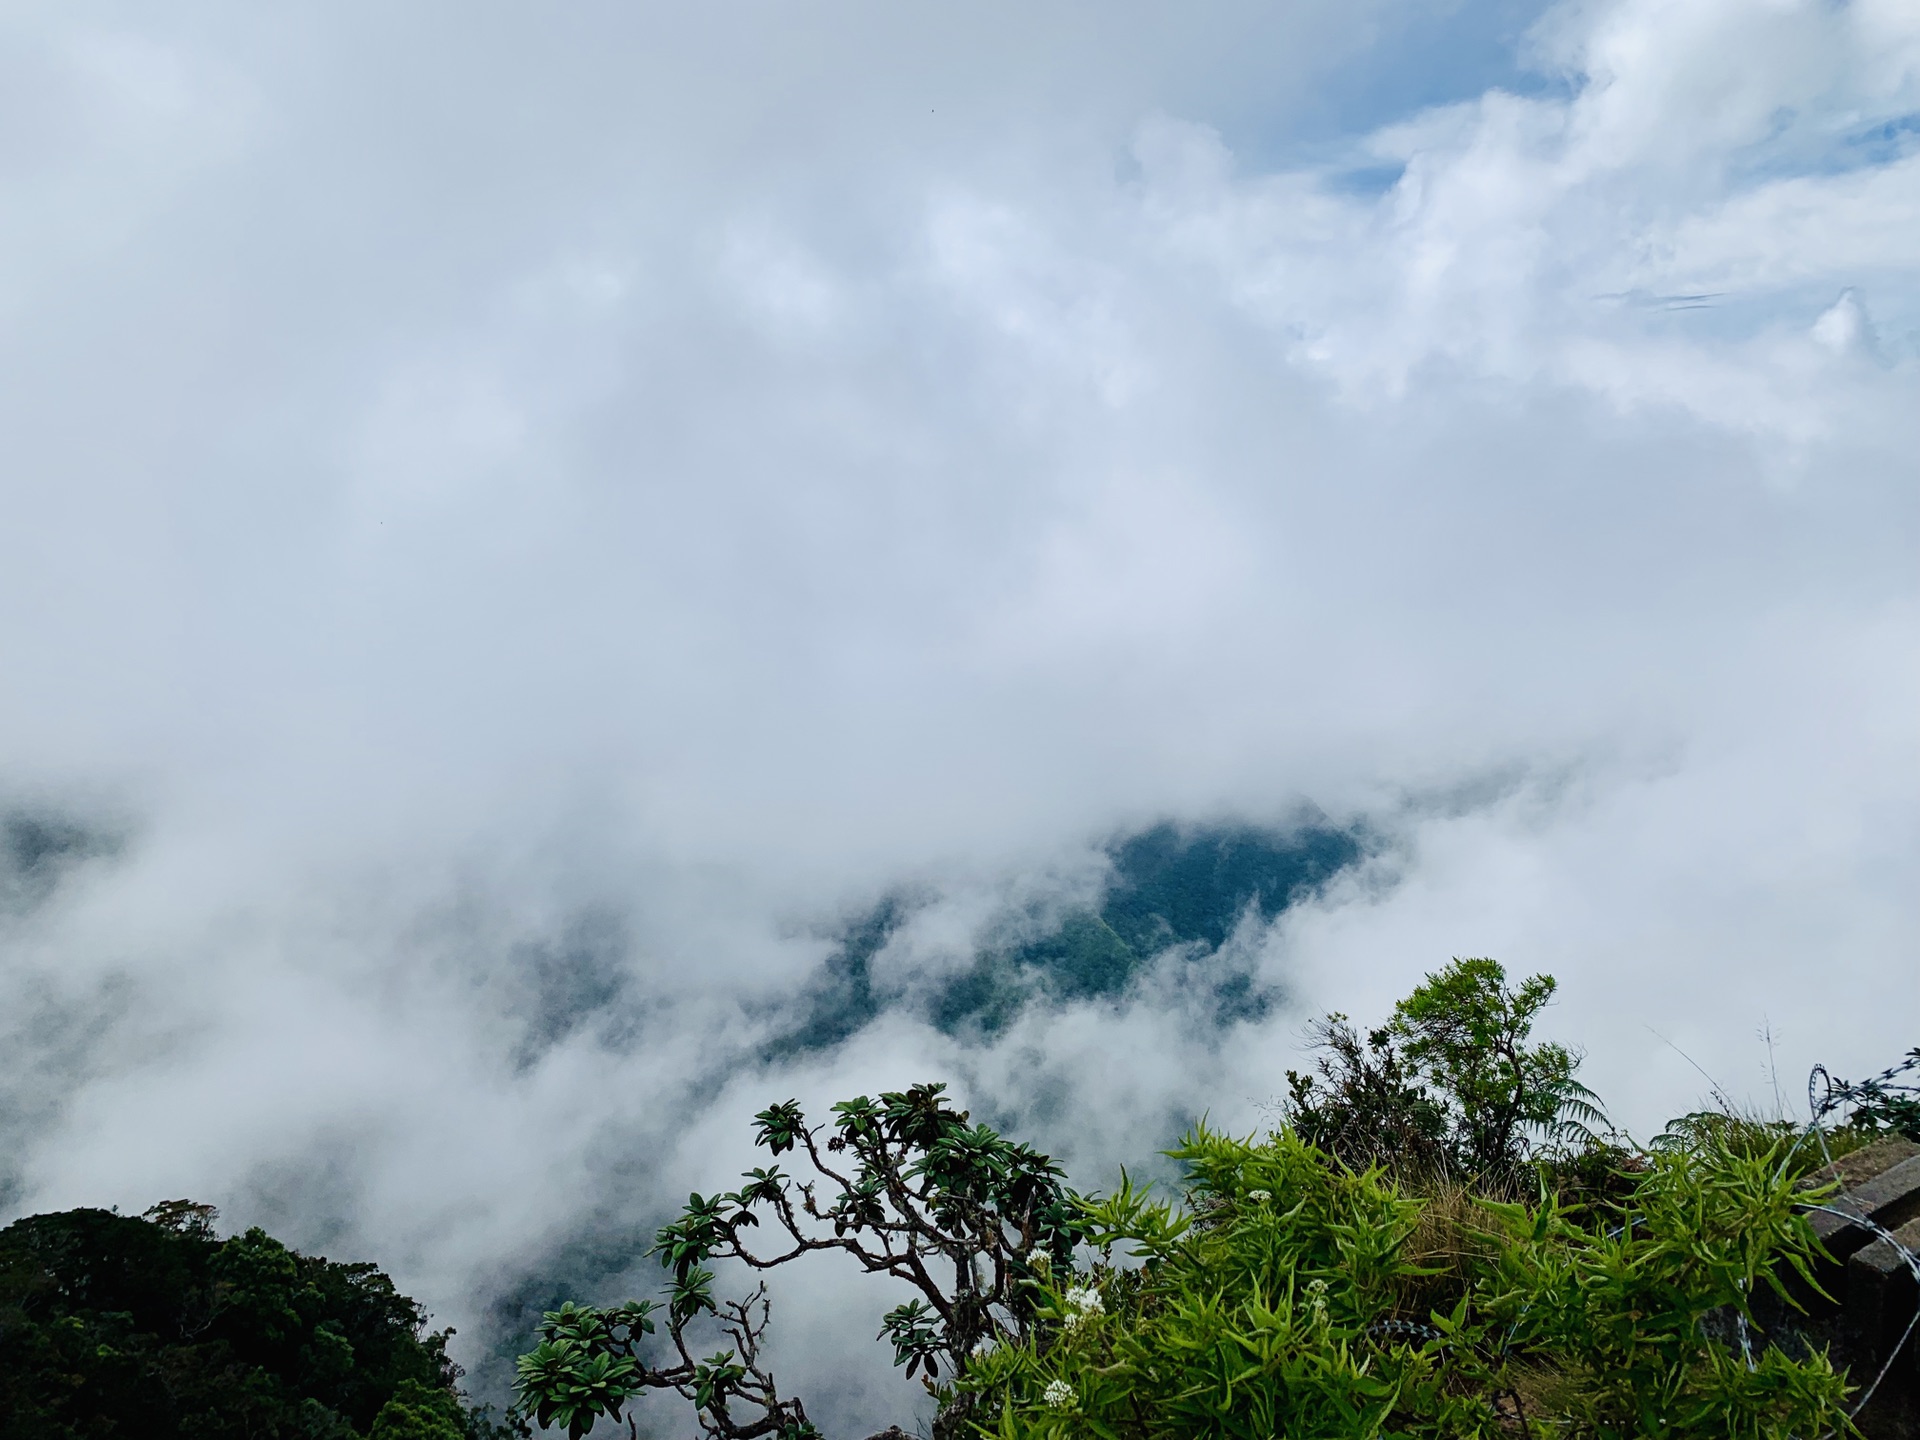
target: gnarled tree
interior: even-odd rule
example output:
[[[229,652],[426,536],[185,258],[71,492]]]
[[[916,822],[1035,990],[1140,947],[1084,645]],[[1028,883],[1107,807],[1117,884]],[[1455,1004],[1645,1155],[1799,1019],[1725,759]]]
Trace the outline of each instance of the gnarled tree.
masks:
[[[648,1389],[672,1390],[693,1404],[702,1430],[718,1440],[801,1440],[815,1432],[799,1399],[783,1398],[759,1359],[769,1311],[764,1283],[742,1299],[716,1301],[713,1262],[735,1261],[755,1271],[769,1271],[817,1252],[840,1252],[870,1272],[907,1281],[919,1295],[882,1316],[880,1335],[892,1343],[897,1362],[928,1385],[963,1374],[977,1346],[1026,1339],[1035,1321],[1032,1280],[1037,1270],[1068,1266],[1085,1224],[1083,1207],[1061,1182],[1062,1171],[1046,1155],[1005,1138],[946,1103],[940,1083],[838,1103],[830,1122],[812,1127],[793,1100],[756,1115],[756,1143],[774,1157],[795,1156],[807,1173],[791,1176],[777,1164],[747,1171],[741,1189],[709,1197],[693,1194],[680,1217],[659,1231],[652,1252],[669,1272],[664,1335],[654,1339],[660,1306],[644,1301],[609,1310],[570,1306],[545,1317],[539,1346],[519,1361],[522,1403],[543,1425],[562,1424],[577,1438],[602,1415],[635,1423],[628,1405]],[[963,1393],[935,1421],[940,1440],[961,1434],[969,1401]],[[705,1360],[696,1359],[696,1326],[716,1330],[731,1344]]]

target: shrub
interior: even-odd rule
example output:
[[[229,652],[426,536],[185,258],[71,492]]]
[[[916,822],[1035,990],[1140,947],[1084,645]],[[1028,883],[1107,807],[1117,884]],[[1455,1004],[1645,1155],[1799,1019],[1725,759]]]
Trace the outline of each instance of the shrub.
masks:
[[[1181,1440],[1197,1436],[1470,1437],[1538,1433],[1616,1440],[1722,1436],[1776,1440],[1846,1429],[1844,1381],[1820,1354],[1796,1360],[1764,1343],[1749,1306],[1757,1286],[1790,1303],[1779,1269],[1808,1276],[1813,1237],[1795,1204],[1806,1198],[1778,1153],[1751,1159],[1718,1147],[1656,1156],[1623,1206],[1583,1221],[1548,1194],[1532,1205],[1473,1200],[1478,1244],[1466,1251],[1450,1307],[1420,1315],[1409,1306],[1435,1274],[1410,1254],[1424,1208],[1376,1170],[1356,1173],[1285,1133],[1256,1144],[1199,1131],[1175,1151],[1192,1169],[1185,1207],[1151,1203],[1130,1191],[1090,1207],[1095,1244],[1132,1250],[1136,1271],[1100,1263],[1044,1281],[1043,1325],[1025,1340],[980,1357],[954,1389],[975,1396],[983,1431],[1007,1440]]]
[[[1390,1021],[1361,1038],[1346,1016],[1336,1013],[1316,1023],[1309,1032],[1322,1052],[1318,1077],[1290,1071],[1286,1121],[1295,1131],[1353,1166],[1385,1164],[1403,1176],[1433,1179],[1449,1174],[1493,1190],[1528,1175],[1528,1162],[1545,1147],[1586,1147],[1607,1122],[1595,1096],[1575,1078],[1581,1055],[1553,1042],[1528,1044],[1534,1022],[1557,988],[1551,976],[1533,976],[1510,988],[1502,967],[1490,958],[1456,959],[1399,1002]]]
[[[1544,1188],[1532,1203],[1498,1202],[1455,1188],[1430,1198],[1409,1193],[1380,1168],[1356,1172],[1289,1131],[1243,1141],[1200,1127],[1170,1153],[1188,1169],[1180,1202],[1155,1200],[1125,1181],[1111,1197],[1067,1197],[1077,1217],[1046,1245],[1029,1245],[994,1298],[976,1281],[972,1346],[956,1345],[949,1308],[899,1307],[882,1324],[902,1364],[926,1355],[941,1409],[935,1431],[1023,1440],[1183,1440],[1200,1436],[1479,1437],[1539,1432],[1604,1440],[1692,1436],[1776,1440],[1846,1429],[1844,1380],[1820,1353],[1793,1358],[1767,1343],[1750,1306],[1760,1288],[1792,1307],[1783,1271],[1810,1283],[1813,1239],[1800,1208],[1811,1199],[1780,1146],[1746,1155],[1711,1136],[1649,1156],[1617,1202],[1572,1208]],[[521,1361],[524,1404],[576,1437],[650,1387],[680,1392],[711,1436],[798,1436],[811,1432],[800,1402],[781,1398],[756,1358],[767,1302],[758,1290],[744,1302],[668,1299],[666,1363],[651,1366],[643,1355],[658,1307],[566,1308],[547,1316],[542,1345]],[[697,1261],[735,1248],[752,1196],[695,1202],[658,1242],[675,1278],[668,1295],[709,1290]],[[698,1361],[686,1338],[701,1315],[732,1337],[734,1347]],[[942,1212],[941,1192],[919,1169],[914,1204]],[[837,1202],[846,1238],[871,1234],[878,1215],[848,1215]]]

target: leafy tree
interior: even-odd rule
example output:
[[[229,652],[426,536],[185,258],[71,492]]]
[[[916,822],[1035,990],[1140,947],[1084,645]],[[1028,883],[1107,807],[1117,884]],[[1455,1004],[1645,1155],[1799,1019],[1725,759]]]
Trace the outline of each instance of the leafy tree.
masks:
[[[375,1418],[367,1440],[467,1440],[466,1419],[456,1397],[447,1389],[430,1387],[413,1380],[405,1380],[399,1385]]]
[[[1368,1033],[1364,1045],[1345,1015],[1331,1014],[1311,1031],[1322,1051],[1318,1077],[1289,1071],[1288,1121],[1299,1133],[1353,1164],[1387,1163],[1403,1174],[1452,1173],[1495,1186],[1523,1174],[1537,1142],[1586,1144],[1606,1121],[1594,1095],[1574,1077],[1582,1057],[1555,1042],[1529,1043],[1534,1022],[1557,988],[1552,976],[1534,976],[1510,988],[1503,967],[1489,958],[1456,959],[1398,1003],[1389,1023]]]
[[[422,1310],[373,1265],[336,1263],[291,1251],[257,1228],[222,1241],[214,1232],[212,1208],[173,1200],[137,1218],[89,1208],[22,1219],[0,1232],[0,1440],[92,1440],[129,1435],[179,1440],[356,1440],[371,1430],[383,1440],[502,1440],[513,1431],[462,1405],[455,1388],[459,1373],[444,1351],[449,1332],[427,1333]],[[440,1429],[402,1429],[405,1411],[436,1417]]]
[[[907,1281],[920,1296],[885,1313],[880,1326],[900,1365],[929,1385],[963,1371],[977,1346],[1024,1337],[1035,1322],[1035,1267],[1068,1266],[1084,1221],[1049,1157],[1005,1139],[947,1104],[940,1084],[837,1103],[830,1123],[811,1127],[795,1101],[779,1103],[757,1115],[756,1143],[776,1158],[791,1154],[806,1164],[806,1178],[789,1177],[777,1164],[747,1172],[741,1189],[709,1197],[693,1194],[680,1218],[660,1230],[652,1252],[670,1273],[664,1306],[644,1300],[610,1310],[568,1306],[544,1317],[539,1346],[519,1360],[521,1406],[544,1426],[559,1423],[577,1438],[602,1415],[619,1420],[632,1400],[648,1389],[671,1390],[692,1403],[703,1431],[722,1440],[797,1439],[815,1433],[800,1400],[783,1397],[758,1359],[769,1311],[764,1285],[739,1299],[715,1300],[713,1261],[734,1261],[761,1272],[823,1250],[846,1254],[868,1272]],[[942,1437],[962,1435],[969,1402],[963,1396],[945,1410],[935,1431]],[[725,1346],[701,1360],[700,1329],[717,1331]],[[663,1317],[665,1345],[648,1343]]]

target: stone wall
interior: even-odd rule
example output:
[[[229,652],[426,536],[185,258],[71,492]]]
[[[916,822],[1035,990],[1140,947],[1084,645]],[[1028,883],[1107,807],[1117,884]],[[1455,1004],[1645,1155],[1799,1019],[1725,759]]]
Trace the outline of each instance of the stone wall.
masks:
[[[1866,1386],[1886,1367],[1885,1382],[1863,1424],[1869,1435],[1905,1436],[1920,1433],[1914,1402],[1920,1395],[1920,1325],[1913,1324],[1920,1309],[1920,1289],[1910,1256],[1920,1251],[1920,1144],[1894,1136],[1842,1157],[1819,1178],[1838,1179],[1841,1188],[1810,1221],[1832,1258],[1816,1274],[1827,1299],[1802,1293],[1807,1308],[1806,1339],[1830,1345],[1836,1362],[1845,1364],[1857,1385]]]

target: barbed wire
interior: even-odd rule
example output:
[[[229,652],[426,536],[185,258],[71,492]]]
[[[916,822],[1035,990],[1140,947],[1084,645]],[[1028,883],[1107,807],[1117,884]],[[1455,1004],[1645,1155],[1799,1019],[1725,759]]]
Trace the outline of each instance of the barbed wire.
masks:
[[[1890,1230],[1871,1219],[1833,1157],[1827,1136],[1827,1119],[1843,1107],[1884,1104],[1889,1093],[1920,1098],[1920,1084],[1895,1084],[1900,1076],[1920,1070],[1920,1048],[1915,1048],[1902,1060],[1863,1082],[1836,1081],[1824,1065],[1816,1064],[1809,1073],[1807,1091],[1810,1116],[1807,1129],[1795,1142],[1781,1163],[1788,1164],[1810,1135],[1819,1146],[1826,1171],[1838,1189],[1837,1199],[1846,1201],[1851,1208],[1844,1209],[1832,1204],[1807,1204],[1802,1208],[1808,1213],[1829,1213],[1887,1243],[1914,1279],[1920,1292],[1920,1257]],[[1898,1341],[1889,1347],[1877,1373],[1848,1413],[1848,1420],[1856,1418],[1873,1398],[1920,1326],[1920,1295],[1916,1296],[1915,1307]],[[1742,1345],[1750,1370],[1754,1366],[1743,1320],[1740,1327]],[[1832,1440],[1838,1428],[1829,1431],[1821,1440]]]
[[[1824,1065],[1816,1064],[1809,1073],[1808,1098],[1814,1124],[1818,1123],[1843,1105],[1870,1105],[1883,1101],[1889,1092],[1920,1098],[1920,1084],[1893,1084],[1899,1076],[1920,1069],[1920,1047],[1916,1047],[1901,1061],[1863,1082],[1835,1081]],[[1815,1098],[1816,1083],[1822,1088],[1819,1098]]]

